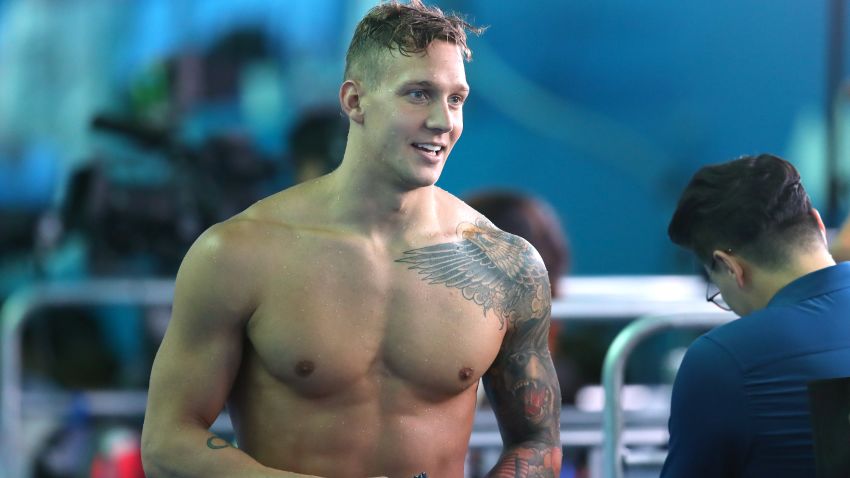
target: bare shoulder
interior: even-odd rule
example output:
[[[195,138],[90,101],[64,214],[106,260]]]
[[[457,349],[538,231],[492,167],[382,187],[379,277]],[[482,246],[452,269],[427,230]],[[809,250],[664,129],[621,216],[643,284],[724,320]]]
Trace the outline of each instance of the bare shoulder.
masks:
[[[255,257],[262,262],[264,249],[258,249],[273,243],[277,246],[273,250],[280,250],[287,242],[295,239],[300,229],[305,227],[305,218],[311,217],[311,209],[315,208],[307,190],[299,185],[282,191],[267,197],[255,203],[244,211],[223,222],[216,224],[203,233],[196,242],[196,246],[202,246],[242,261]]]
[[[454,195],[440,188],[435,187],[437,201],[441,216],[450,222],[454,222],[458,224],[463,223],[475,223],[476,220],[483,217],[480,213],[468,205],[462,200]]]
[[[191,263],[200,262],[220,268],[232,269],[242,267],[250,267],[255,263],[252,259],[258,256],[258,248],[270,233],[278,232],[281,228],[268,221],[258,220],[243,214],[239,215],[210,227],[199,236],[191,247],[184,260]]]
[[[316,187],[301,184],[282,191],[260,200],[242,212],[229,219],[212,226],[199,236],[185,257],[178,280],[184,269],[197,270],[194,280],[205,282],[217,280],[228,280],[236,289],[261,290],[274,276],[278,281],[280,269],[296,267],[303,262],[303,257],[314,241],[305,241],[304,238],[320,235],[329,227],[324,217],[323,205],[327,203],[317,199]]]
[[[534,247],[523,238],[504,231],[495,226],[489,219],[457,197],[443,190],[439,190],[438,197],[444,217],[451,217],[450,223],[456,224],[456,233],[459,239],[488,240],[481,242],[481,247],[494,252],[500,251],[512,255],[509,259],[517,263],[522,263],[526,267],[546,271],[541,257]]]
[[[194,310],[199,302],[213,307],[225,303],[233,307],[244,308],[237,305],[250,302],[250,294],[251,284],[244,281],[251,276],[250,272],[253,259],[247,239],[250,239],[248,224],[231,219],[212,226],[198,237],[185,256],[178,272],[175,293],[175,311],[184,310],[184,304],[189,306],[188,310]]]
[[[551,298],[547,272],[540,255],[525,239],[500,230],[484,217],[453,197],[444,197],[439,200],[457,205],[452,217],[445,209],[441,210],[443,221],[454,225],[453,239],[405,252],[404,257],[399,260],[429,279],[433,283],[441,283],[462,289],[465,297],[483,306],[485,313],[492,310],[502,326],[511,329],[528,320],[548,320]]]
[[[205,300],[228,301],[232,304],[255,302],[255,294],[259,291],[272,263],[286,260],[284,252],[288,250],[285,244],[297,235],[286,221],[275,219],[267,204],[258,203],[238,215],[210,227],[199,236],[190,248],[183,260],[177,275],[176,299],[187,293],[191,296],[207,291]]]

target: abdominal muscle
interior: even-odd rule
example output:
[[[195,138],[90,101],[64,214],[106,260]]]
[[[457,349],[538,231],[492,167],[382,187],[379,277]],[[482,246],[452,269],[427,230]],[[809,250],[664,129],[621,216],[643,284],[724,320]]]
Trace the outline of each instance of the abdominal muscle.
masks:
[[[240,448],[262,464],[277,469],[330,478],[386,476],[408,478],[423,472],[445,478],[462,477],[464,462],[473,420],[477,386],[472,386],[455,395],[439,397],[429,391],[417,390],[397,378],[383,375],[380,380],[368,377],[330,395],[318,397],[300,397],[289,387],[281,383],[259,387],[236,388],[228,405]]]

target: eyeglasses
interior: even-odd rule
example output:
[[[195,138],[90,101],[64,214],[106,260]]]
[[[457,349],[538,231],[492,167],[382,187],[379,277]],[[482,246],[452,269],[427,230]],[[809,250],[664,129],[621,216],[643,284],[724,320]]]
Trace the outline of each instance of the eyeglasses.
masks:
[[[709,276],[707,281],[706,296],[706,301],[714,304],[721,309],[725,311],[731,311],[732,309],[725,301],[717,285],[713,283]],[[710,272],[715,270],[716,260],[713,256],[708,268],[709,273]],[[732,254],[732,249],[726,249],[724,252],[728,254]]]
[[[706,301],[710,302],[714,304],[721,309],[727,311],[731,311],[732,309],[725,301],[718,287],[709,279],[707,283],[706,296]]]

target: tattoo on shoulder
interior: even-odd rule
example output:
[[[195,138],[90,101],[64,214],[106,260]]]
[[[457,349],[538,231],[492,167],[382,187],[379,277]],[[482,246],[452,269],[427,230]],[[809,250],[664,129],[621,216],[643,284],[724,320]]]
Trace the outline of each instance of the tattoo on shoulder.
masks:
[[[461,223],[458,227],[458,235],[463,239],[457,242],[443,243],[406,251],[396,262],[409,264],[409,269],[418,271],[423,280],[431,284],[440,284],[461,290],[465,299],[470,300],[483,307],[485,313],[494,310],[503,328],[506,322],[512,325],[519,318],[542,318],[548,311],[550,293],[547,273],[538,255],[526,241],[516,236],[503,232],[484,219],[477,219],[475,224]]]
[[[500,351],[484,378],[491,404],[499,420],[505,443],[511,450],[505,454],[489,477],[556,477],[561,455],[559,430],[560,390],[548,348],[548,336],[551,307],[550,287],[547,273],[539,256],[527,242],[513,235],[501,231],[485,220],[479,219],[475,224],[463,223],[457,228],[461,241],[434,245],[408,251],[397,262],[409,264],[409,268],[418,272],[424,281],[462,290],[464,298],[482,306],[485,312],[494,310],[502,327],[508,326]]]
[[[227,448],[231,448],[234,446],[230,442],[220,437],[213,435],[208,438],[206,444],[208,448],[215,450]]]

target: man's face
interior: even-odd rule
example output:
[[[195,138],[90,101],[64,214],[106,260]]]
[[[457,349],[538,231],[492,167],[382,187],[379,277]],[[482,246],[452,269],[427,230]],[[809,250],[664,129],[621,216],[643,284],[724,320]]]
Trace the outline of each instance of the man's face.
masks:
[[[463,130],[462,108],[469,91],[466,80],[463,60],[457,45],[442,41],[434,41],[423,54],[414,54],[408,57],[397,52],[387,53],[381,64],[384,70],[361,98],[366,154],[371,155],[390,179],[411,188],[433,185],[437,181],[448,156]]]

